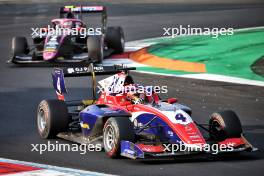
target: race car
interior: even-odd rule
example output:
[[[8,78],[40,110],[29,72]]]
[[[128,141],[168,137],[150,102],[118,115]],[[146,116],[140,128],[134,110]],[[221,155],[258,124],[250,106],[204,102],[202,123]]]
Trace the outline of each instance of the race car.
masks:
[[[113,27],[106,27],[107,20],[106,7],[102,6],[65,6],[60,8],[60,18],[53,19],[48,27],[36,29],[32,33],[33,45],[30,47],[25,37],[17,36],[12,39],[12,55],[8,63],[22,64],[47,63],[67,63],[92,62],[101,63],[104,57],[110,56],[112,54],[118,54],[124,52],[124,44],[125,42],[123,29],[119,26]],[[101,13],[101,26],[93,26],[90,22],[86,23],[83,19],[84,14],[91,14],[94,13]]]
[[[135,83],[128,71],[136,68],[125,68],[121,66],[103,66],[90,64],[92,65],[85,67],[71,67],[60,69],[56,68],[52,74],[53,81],[53,85],[56,91],[57,99],[47,100],[41,101],[38,107],[37,114],[37,120],[38,132],[41,137],[46,139],[53,138],[57,136],[64,139],[83,144],[101,144],[108,156],[112,158],[117,158],[121,156],[127,157],[133,159],[152,158],[165,156],[175,157],[179,155],[187,155],[204,153],[209,154],[215,154],[225,152],[232,152],[253,151],[257,150],[245,138],[242,131],[241,123],[236,113],[230,110],[214,113],[210,117],[208,125],[199,124],[192,119],[192,112],[191,108],[179,103],[176,98],[160,99],[159,95],[148,87]],[[64,77],[71,77],[88,76],[92,75],[93,94],[93,98],[89,100],[71,101],[64,99],[67,92]],[[101,92],[98,99],[95,98],[96,86],[95,75],[105,75],[110,73],[114,75],[99,81]],[[212,146],[220,148],[219,153],[207,148]],[[185,147],[185,151],[174,150],[181,145]],[[203,135],[201,130],[205,130],[209,135]],[[141,91],[137,91],[140,87]]]

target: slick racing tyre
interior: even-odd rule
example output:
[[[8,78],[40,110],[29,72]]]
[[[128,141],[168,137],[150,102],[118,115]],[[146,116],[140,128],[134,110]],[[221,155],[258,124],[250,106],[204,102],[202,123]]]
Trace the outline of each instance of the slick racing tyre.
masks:
[[[119,54],[124,52],[125,45],[125,41],[123,29],[120,27],[108,27],[107,30],[105,40],[106,46],[114,50],[113,54]]]
[[[12,40],[12,58],[15,58],[15,56],[27,54],[29,53],[29,49],[27,41],[25,37],[13,37]]]
[[[44,100],[42,101],[41,101],[38,107],[37,114],[37,123],[38,131],[41,137],[44,138],[55,138],[58,133],[67,131],[68,126],[69,122],[68,111],[67,107],[64,101],[56,100]]]
[[[90,61],[98,63],[101,63],[103,60],[103,48],[102,37],[100,36],[89,36],[87,39],[87,45],[88,53]]]
[[[106,122],[104,126],[103,133],[103,143],[104,149],[107,155],[111,158],[116,158],[120,156],[121,144],[119,143],[123,140],[134,142],[135,140],[135,136],[134,132],[133,125],[129,119],[130,118],[124,117],[110,117]]]
[[[241,123],[238,117],[235,112],[234,112],[230,110],[226,110],[228,111],[224,111],[212,114],[209,123],[209,134],[211,139],[217,141],[222,141],[228,138],[237,138],[241,137],[242,132],[242,128]]]

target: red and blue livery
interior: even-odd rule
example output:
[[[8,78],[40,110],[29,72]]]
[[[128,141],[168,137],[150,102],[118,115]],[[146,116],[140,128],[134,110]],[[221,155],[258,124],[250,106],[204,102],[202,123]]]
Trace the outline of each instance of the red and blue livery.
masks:
[[[72,141],[84,144],[96,143],[100,143],[109,157],[114,158],[119,156],[123,156],[134,159],[158,157],[166,156],[175,157],[179,155],[188,155],[200,153],[215,154],[223,152],[232,152],[253,151],[257,150],[245,138],[242,131],[241,123],[236,113],[230,110],[214,113],[210,117],[208,125],[199,124],[192,119],[192,110],[187,106],[179,103],[176,98],[161,99],[157,93],[149,90],[143,86],[135,83],[129,72],[132,68],[125,68],[121,66],[101,66],[92,64],[86,67],[75,67],[59,69],[55,69],[52,75],[53,79],[53,84],[59,99],[53,100],[44,100],[39,104],[37,117],[38,125],[38,132],[42,138],[51,138],[57,136]],[[92,76],[93,92],[93,98],[89,100],[71,101],[66,101],[64,96],[68,93],[65,86],[64,77],[88,76]],[[99,98],[95,98],[96,86],[95,75],[103,75],[111,73],[114,75],[98,82],[101,87],[101,91]],[[142,87],[144,91],[142,92],[134,91]],[[184,151],[179,148],[184,146]],[[220,151],[211,150],[216,148]]]

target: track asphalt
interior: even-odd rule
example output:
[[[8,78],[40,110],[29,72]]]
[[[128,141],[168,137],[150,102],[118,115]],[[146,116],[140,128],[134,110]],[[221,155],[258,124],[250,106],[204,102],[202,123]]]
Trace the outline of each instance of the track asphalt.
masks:
[[[0,157],[59,166],[120,175],[193,175],[199,176],[210,175],[242,176],[247,175],[263,175],[264,152],[242,154],[242,155],[203,157],[147,161],[134,161],[127,159],[114,160],[107,158],[103,152],[90,152],[84,155],[74,152],[52,152],[41,154],[31,151],[31,144],[48,142],[40,139],[36,131],[36,108],[41,99],[54,98],[55,94],[52,89],[50,73],[53,68],[35,68],[6,66],[5,62],[9,57],[11,38],[17,35],[30,37],[30,28],[47,25],[49,20],[58,16],[58,10],[60,6],[67,3],[39,3],[37,4],[8,4],[0,5],[0,54],[0,107],[1,111],[0,134]],[[232,27],[236,28],[262,26],[264,25],[263,11],[264,5],[251,3],[243,4],[216,4],[212,3],[198,4],[171,3],[167,5],[159,2],[151,3],[129,3],[118,1],[101,3],[109,8],[109,25],[123,25],[127,41],[156,37],[161,37],[164,26],[191,25],[202,27]],[[168,85],[169,94],[160,95],[164,98],[169,97],[177,97],[180,102],[187,104],[194,110],[193,117],[197,122],[207,122],[210,113],[226,109],[233,109],[240,116],[246,136],[253,145],[263,150],[264,142],[263,136],[264,132],[264,92],[263,87],[241,85],[228,83],[199,80],[134,73],[134,78],[137,82],[147,85]],[[76,98],[90,95],[90,83],[88,78],[81,79],[68,79],[67,83],[71,95]],[[67,143],[66,141],[58,139],[60,143]],[[95,1],[90,4],[99,4]],[[72,5],[78,3],[74,1]]]

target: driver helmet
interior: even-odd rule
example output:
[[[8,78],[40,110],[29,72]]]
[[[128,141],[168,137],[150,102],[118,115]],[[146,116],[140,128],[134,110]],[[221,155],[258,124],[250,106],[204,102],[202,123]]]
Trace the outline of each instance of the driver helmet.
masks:
[[[63,27],[66,28],[72,28],[73,24],[73,22],[71,21],[67,21],[63,23]]]
[[[74,19],[75,17],[73,13],[72,12],[68,12],[66,18],[69,19]]]

